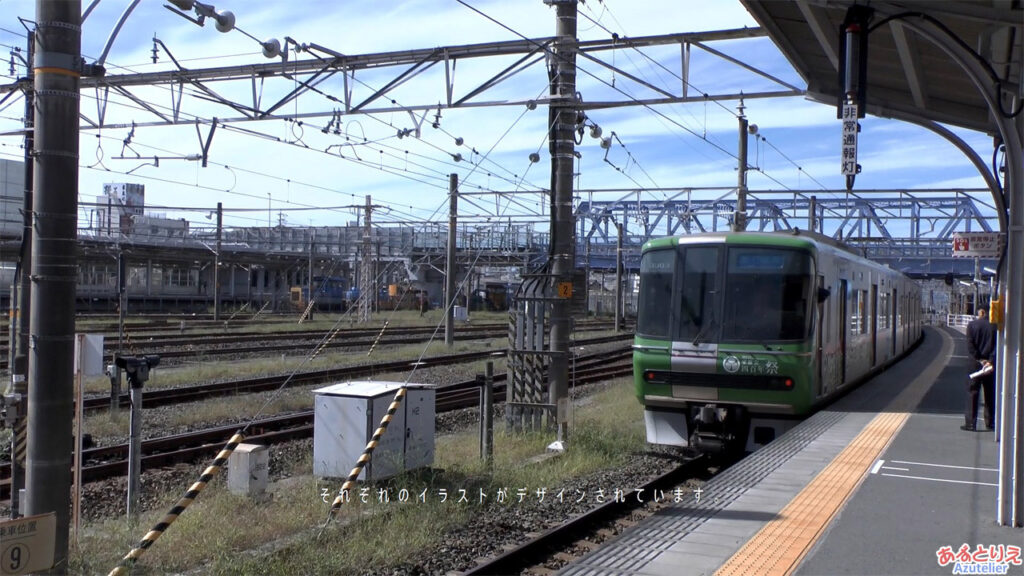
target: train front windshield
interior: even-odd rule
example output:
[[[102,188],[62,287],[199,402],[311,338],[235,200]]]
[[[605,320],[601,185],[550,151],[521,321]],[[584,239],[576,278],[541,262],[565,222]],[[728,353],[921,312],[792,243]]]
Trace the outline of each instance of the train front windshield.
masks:
[[[693,245],[676,249],[652,250],[643,255],[640,273],[640,299],[637,333],[645,337],[694,342],[754,342],[761,343],[803,340],[809,335],[811,314],[812,262],[810,253],[795,249],[739,246],[705,246]]]

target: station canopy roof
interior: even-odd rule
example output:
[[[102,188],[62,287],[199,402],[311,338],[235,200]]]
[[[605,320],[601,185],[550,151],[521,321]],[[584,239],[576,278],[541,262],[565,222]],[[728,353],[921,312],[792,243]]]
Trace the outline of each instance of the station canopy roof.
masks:
[[[1004,111],[1020,107],[1024,24],[1024,11],[1021,0],[873,0],[869,2],[846,0],[740,0],[746,8],[770,36],[806,82],[808,95],[813,100],[836,105],[843,89],[838,77],[839,65],[843,58],[840,48],[840,31],[851,6],[868,7],[874,11],[869,22],[866,92],[867,114],[917,122],[932,121],[993,134],[998,133],[994,118],[980,90],[944,49],[916,31],[923,25],[941,31],[951,41],[970,48],[991,72],[988,89],[1001,91]]]

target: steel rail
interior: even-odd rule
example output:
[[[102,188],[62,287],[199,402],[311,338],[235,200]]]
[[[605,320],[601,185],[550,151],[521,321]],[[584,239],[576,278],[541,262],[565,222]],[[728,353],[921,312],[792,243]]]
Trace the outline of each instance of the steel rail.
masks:
[[[224,439],[238,430],[240,424],[236,423],[202,430],[166,436],[143,441],[143,469],[151,469],[207,456],[217,452],[223,445]],[[254,422],[249,426],[253,432],[246,437],[247,442],[267,444],[310,437],[313,432],[314,411],[310,410],[266,418]],[[83,482],[96,481],[127,473],[127,443],[82,450],[83,462],[94,462],[82,468]],[[616,377],[632,374],[632,362],[619,364],[628,353],[624,354],[603,354],[604,359],[592,360],[587,368],[577,368],[573,382],[578,385],[602,381]],[[479,381],[471,380],[437,387],[436,410],[440,413],[479,405]],[[0,464],[0,499],[9,499],[10,483],[10,462]],[[494,377],[496,383],[494,397],[496,402],[504,401],[506,374],[499,374]]]
[[[570,544],[592,532],[599,526],[616,517],[621,517],[644,504],[633,497],[618,502],[611,500],[544,532],[512,549],[488,560],[462,573],[462,576],[473,576],[493,574],[511,574],[518,573],[557,552],[564,549]],[[640,487],[643,493],[656,490],[667,490],[694,476],[707,467],[707,461],[702,455],[684,462],[675,469],[649,480]]]
[[[291,375],[278,375],[221,382],[176,388],[152,389],[143,392],[142,401],[143,408],[148,408],[204,399],[208,397],[273,390],[287,383],[288,388],[322,382],[368,376],[375,374],[410,370],[415,363],[418,368],[455,363],[468,362],[505,356],[506,349],[493,350],[429,357],[418,361],[410,359],[304,372]],[[83,401],[83,410],[89,412],[110,407],[110,395],[86,397]],[[629,334],[575,341],[577,346],[583,346],[620,341],[633,338]],[[129,406],[131,397],[126,393],[118,397],[119,406]],[[577,363],[607,354],[607,353],[577,356]]]

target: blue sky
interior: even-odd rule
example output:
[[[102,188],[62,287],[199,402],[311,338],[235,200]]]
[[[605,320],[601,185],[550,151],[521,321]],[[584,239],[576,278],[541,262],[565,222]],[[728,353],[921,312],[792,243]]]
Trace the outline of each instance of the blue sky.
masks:
[[[229,128],[218,129],[213,138],[209,167],[171,157],[195,154],[199,146],[195,126],[137,128],[126,148],[127,128],[84,131],[81,137],[80,203],[92,202],[105,182],[142,182],[151,210],[207,227],[206,213],[222,201],[226,226],[266,226],[268,199],[276,225],[280,214],[289,226],[338,225],[356,220],[352,210],[297,210],[362,204],[366,195],[385,208],[374,214],[377,221],[445,221],[447,210],[447,173],[459,173],[463,191],[532,190],[549,185],[545,109],[506,106],[443,111],[439,128],[430,128],[430,114],[419,137],[397,138],[397,131],[414,126],[408,113],[343,117],[340,134],[322,134],[329,118],[310,119],[303,126],[281,121],[238,123],[234,127],[262,133],[261,138]],[[300,43],[315,43],[346,54],[364,54],[554,35],[555,12],[540,0],[472,1],[470,5],[505,25],[499,25],[453,0],[420,0],[395,2],[223,0],[211,4],[235,13],[238,28],[259,39],[291,37]],[[590,120],[618,136],[606,157],[597,140],[585,136],[580,147],[578,189],[706,187],[732,187],[736,185],[737,102],[659,106],[654,111],[638,106],[588,112]],[[764,171],[749,173],[750,189],[844,189],[839,167],[840,127],[834,108],[795,98],[746,100],[746,114],[764,140],[750,139],[750,164]],[[960,151],[925,129],[891,120],[867,118],[860,136],[858,189],[982,187],[984,182]],[[157,65],[150,62],[154,34],[189,69],[265,61],[256,42],[237,30],[222,35],[209,22],[203,29],[167,11],[159,0],[143,0],[120,32],[107,59],[110,74],[170,69],[170,60],[162,50]],[[608,37],[608,30],[632,37],[757,26],[738,1],[591,0],[580,6],[579,37],[583,40]],[[710,93],[772,89],[767,81],[694,48],[690,81],[693,89]],[[616,53],[613,64],[657,86],[679,87],[679,49],[674,47]],[[714,43],[713,47],[802,88],[803,83],[768,38]],[[514,197],[477,196],[463,199],[460,212],[485,217],[544,212],[546,200],[535,194]],[[612,89],[642,99],[650,92],[581,59],[578,87],[584,101],[604,100]],[[95,61],[128,0],[102,0],[83,27],[83,54]],[[13,46],[24,46],[24,29],[17,17],[34,18],[34,0],[0,0],[0,47],[6,57]],[[444,100],[443,71],[439,68],[387,94],[399,105]],[[537,66],[482,95],[481,100],[521,99],[546,93],[544,67]],[[508,60],[462,61],[456,71],[456,91],[465,91],[505,66]],[[322,96],[309,95],[281,109],[290,113],[323,112],[338,106]],[[153,117],[119,101],[108,106],[108,122],[151,121]],[[223,107],[188,99],[182,112],[204,118],[238,116]],[[355,98],[381,87],[395,71],[358,73]],[[210,83],[222,95],[243,102],[252,101],[250,83]],[[0,134],[19,129],[23,110],[21,102],[0,111]],[[991,156],[991,140],[983,134],[958,131],[985,159]],[[0,135],[0,158],[18,159],[21,136]],[[170,93],[166,86],[135,90],[157,106],[170,106]],[[264,104],[295,87],[285,79],[266,83]],[[340,98],[343,87],[336,77],[319,88]],[[96,92],[83,93],[82,110],[96,110]],[[596,194],[594,200],[615,200],[621,193]],[[541,155],[540,163],[528,161],[533,151]],[[152,155],[162,157],[158,167],[151,164]],[[11,82],[5,65],[1,82]],[[351,146],[365,137],[371,144]],[[138,154],[142,159],[114,159]]]

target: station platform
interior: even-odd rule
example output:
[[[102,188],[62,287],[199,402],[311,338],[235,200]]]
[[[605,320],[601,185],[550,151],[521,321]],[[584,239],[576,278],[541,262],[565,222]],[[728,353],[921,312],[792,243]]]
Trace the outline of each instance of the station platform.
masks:
[[[620,537],[561,570],[558,574],[576,576],[772,575],[777,574],[820,575],[1024,574],[1024,558],[1012,562],[1013,553],[1024,549],[1024,530],[995,524],[998,474],[998,449],[994,432],[961,431],[969,365],[963,331],[942,327],[926,327],[924,341],[904,359],[708,482],[699,494],[663,509],[623,533]]]

